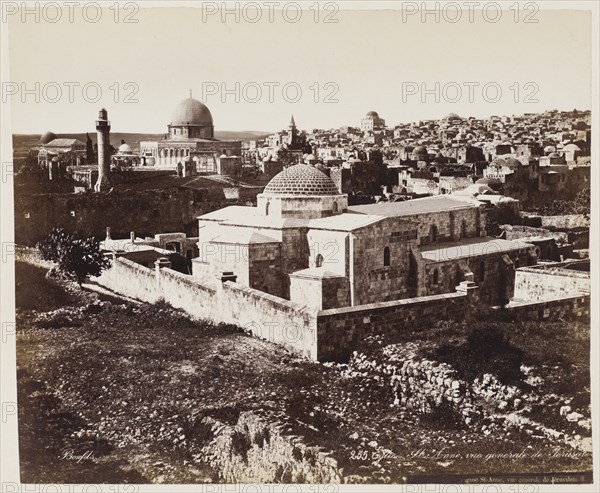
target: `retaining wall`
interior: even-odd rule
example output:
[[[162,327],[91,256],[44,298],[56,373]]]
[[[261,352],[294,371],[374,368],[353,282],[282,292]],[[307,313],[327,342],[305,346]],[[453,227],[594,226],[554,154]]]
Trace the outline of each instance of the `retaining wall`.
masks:
[[[344,360],[355,350],[360,349],[360,343],[368,335],[384,335],[408,329],[420,323],[432,323],[439,320],[464,319],[474,308],[470,296],[465,292],[429,296],[320,311],[317,318],[318,334],[317,338],[318,360]]]
[[[533,302],[567,298],[589,294],[590,290],[590,277],[589,273],[566,269],[559,266],[555,267],[539,265],[538,266],[526,267],[517,269],[515,273],[515,284],[514,299],[527,300]]]
[[[314,360],[343,360],[355,349],[359,348],[363,338],[370,334],[384,334],[407,329],[418,322],[431,322],[443,319],[461,319],[472,308],[470,295],[463,292],[402,300],[331,310],[317,311],[290,301],[229,281],[217,284],[215,289],[206,286],[191,277],[168,268],[150,269],[125,258],[117,257],[112,260],[112,266],[95,279],[98,283],[114,291],[129,297],[152,303],[161,298],[199,319],[236,324],[249,330],[252,334],[283,346],[293,352]]]
[[[560,299],[555,299],[529,303],[525,302],[520,302],[513,305],[510,304],[504,308],[512,316],[515,321],[522,320],[551,320],[580,319],[590,319],[590,295],[579,296]]]
[[[245,287],[230,281],[217,285],[217,289],[210,288],[199,283],[191,277],[168,268],[150,269],[125,258],[118,257],[113,259],[111,267],[94,280],[100,284],[120,294],[143,301],[152,303],[162,298],[174,307],[183,309],[192,316],[199,319],[236,324],[248,330],[255,335],[285,347],[292,352],[316,360],[316,314],[305,307],[251,288]]]

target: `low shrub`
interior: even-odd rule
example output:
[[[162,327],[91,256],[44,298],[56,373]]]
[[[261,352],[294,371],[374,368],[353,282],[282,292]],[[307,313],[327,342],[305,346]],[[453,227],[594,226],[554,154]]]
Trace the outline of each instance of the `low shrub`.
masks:
[[[232,435],[231,440],[231,451],[233,455],[237,455],[241,457],[246,464],[248,460],[248,452],[252,447],[252,443],[250,437],[245,433],[235,430]]]
[[[520,368],[523,362],[524,354],[522,350],[511,343],[506,335],[500,328],[493,327],[478,327],[471,331],[466,340],[459,344],[445,344],[431,351],[428,355],[433,359],[451,364],[463,380],[470,381],[487,373],[494,374],[502,382],[506,384],[517,384],[521,382],[522,374]]]

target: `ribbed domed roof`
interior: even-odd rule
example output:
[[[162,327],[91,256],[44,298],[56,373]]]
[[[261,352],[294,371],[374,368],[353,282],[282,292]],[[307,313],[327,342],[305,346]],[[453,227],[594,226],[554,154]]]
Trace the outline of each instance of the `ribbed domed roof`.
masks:
[[[191,98],[188,98],[179,103],[173,114],[171,122],[172,125],[196,125],[213,126],[213,121],[212,116],[207,106],[195,99]]]
[[[313,196],[326,195],[340,195],[333,181],[325,174],[312,166],[302,164],[298,164],[287,168],[272,178],[265,188],[263,193],[271,195],[309,195]]]
[[[46,144],[57,138],[56,134],[50,131],[49,131],[45,133],[40,137],[39,144]]]

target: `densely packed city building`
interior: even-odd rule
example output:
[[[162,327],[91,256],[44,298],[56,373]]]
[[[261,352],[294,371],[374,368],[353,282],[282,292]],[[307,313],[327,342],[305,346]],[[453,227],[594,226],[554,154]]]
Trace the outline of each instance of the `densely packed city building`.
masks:
[[[369,111],[357,127],[342,127],[338,129],[315,129],[309,132],[283,131],[263,140],[244,143],[244,155],[247,166],[260,166],[262,171],[273,176],[288,164],[303,162],[315,165],[333,179],[340,192],[349,194],[350,203],[362,203],[367,195],[373,200],[401,200],[422,196],[455,193],[465,193],[472,196],[500,194],[534,206],[559,197],[569,198],[580,189],[589,187],[591,132],[591,111],[562,112],[555,110],[541,113],[528,113],[518,116],[492,116],[488,119],[464,118],[452,113],[439,120],[428,120],[388,127],[375,111]],[[300,135],[309,148],[300,159],[296,146],[294,159],[281,160],[287,154],[289,135],[294,138]],[[279,166],[264,166],[278,162]]]

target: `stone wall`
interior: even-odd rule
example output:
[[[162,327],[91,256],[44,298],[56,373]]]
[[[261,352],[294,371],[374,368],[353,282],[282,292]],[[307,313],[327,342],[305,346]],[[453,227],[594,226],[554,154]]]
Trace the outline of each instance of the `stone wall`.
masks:
[[[423,270],[423,283],[426,288],[425,292],[430,295],[435,294],[447,293],[465,279],[470,271],[473,275],[474,281],[480,288],[480,299],[484,304],[491,305],[505,304],[514,294],[515,267],[522,265],[528,265],[532,260],[529,249],[524,249],[499,253],[493,252],[488,254],[437,262],[427,262]]]
[[[319,310],[350,306],[350,294],[348,278],[333,275],[317,276],[300,272],[290,275],[290,299],[294,302]]]
[[[293,352],[313,360],[317,358],[317,328],[315,312],[295,303],[231,282],[222,283],[222,292],[218,290],[213,310],[214,316],[218,317],[223,321],[236,324],[248,330],[257,336],[280,345]]]
[[[418,237],[422,245],[431,243],[431,230],[434,226],[437,232],[435,241],[439,243],[449,241],[456,241],[464,237],[479,237],[485,235],[485,219],[486,215],[483,206],[479,207],[467,206],[449,211],[421,214],[411,216],[419,225]],[[457,202],[457,207],[460,203],[461,202]]]
[[[380,382],[391,390],[394,400],[392,405],[411,408],[423,414],[432,414],[436,408],[446,406],[454,410],[458,419],[468,424],[478,422],[483,416],[483,409],[475,400],[469,384],[459,378],[456,371],[450,365],[430,360],[417,358],[412,343],[386,346],[383,350],[383,356],[387,363],[383,363],[368,357],[365,353],[354,352],[346,371],[351,376],[357,377],[357,371],[361,377],[368,377],[374,375],[380,375]]]
[[[353,291],[353,300],[355,305],[359,305],[411,297],[414,289],[409,280],[409,263],[410,247],[416,247],[419,224],[414,218],[394,217],[379,221],[354,232],[353,241],[349,247],[350,259],[353,270],[353,278],[350,286]],[[386,247],[388,254],[389,265],[385,265],[386,255]]]
[[[590,222],[589,218],[581,214],[574,214],[572,215],[550,216],[541,216],[541,226],[545,228],[563,229],[582,228],[590,228]]]
[[[216,291],[204,286],[197,282],[195,282],[191,276],[166,268],[162,268],[158,277],[154,271],[154,278],[158,279],[157,289],[161,296],[174,307],[183,309],[196,318],[218,320],[214,313],[214,300]]]
[[[216,323],[222,322],[236,324],[246,329],[254,335],[283,346],[292,352],[311,359],[317,359],[316,342],[316,313],[302,306],[266,293],[231,282],[217,283],[215,289],[205,286],[193,277],[180,273],[168,268],[150,269],[123,258],[118,257],[112,261],[112,266],[94,280],[100,284],[118,293],[132,298],[151,303],[163,299],[175,307],[183,309],[193,317],[210,320]]]
[[[409,330],[417,324],[430,323],[441,320],[449,320],[464,319],[474,308],[472,295],[463,292],[384,302],[365,305],[320,311],[317,317],[318,334],[317,347],[317,360],[343,360],[348,358],[352,351],[360,349],[362,341],[369,335],[381,335],[392,334],[399,331]]]
[[[198,224],[196,218],[200,215],[231,205],[244,205],[255,198],[258,189],[240,189],[239,198],[232,200],[227,199],[222,188],[197,190],[172,188],[165,190],[122,190],[105,193],[63,194],[15,194],[15,240],[18,244],[31,246],[46,236],[55,226],[71,231],[80,231],[87,236],[105,237],[105,227],[111,227],[113,237],[128,237],[131,230],[142,236],[152,236],[157,231],[183,231],[189,236],[198,236]]]
[[[368,348],[367,353],[355,352],[347,365],[340,365],[348,378],[358,379],[362,388],[368,393],[373,392],[386,398],[387,393],[391,407],[408,408],[421,415],[427,415],[439,422],[455,425],[463,424],[488,436],[495,428],[505,433],[516,428],[539,439],[543,436],[552,439],[559,439],[570,446],[583,451],[591,451],[591,437],[582,438],[569,432],[561,426],[558,430],[532,419],[532,406],[544,406],[549,415],[564,416],[566,422],[577,422],[581,433],[588,435],[591,428],[591,419],[584,417],[590,412],[580,407],[582,413],[576,412],[555,394],[539,395],[532,381],[526,393],[515,385],[503,384],[494,374],[486,373],[472,381],[462,380],[451,365],[420,357],[419,343],[409,342],[387,345],[379,338],[373,338],[369,343],[378,343],[375,348]],[[521,366],[521,370],[528,383],[537,378],[531,373],[532,367]]]
[[[249,261],[248,270],[248,281],[246,285],[258,290],[283,298],[287,298],[289,294],[287,287],[287,277],[281,271],[281,243],[256,243],[248,246]]]
[[[112,261],[112,267],[102,272],[101,276],[92,279],[100,284],[107,287],[119,294],[132,298],[151,303],[155,302],[161,297],[161,293],[158,288],[155,273],[150,269],[128,259],[124,258],[117,258]]]
[[[264,187],[251,187],[245,186],[243,187],[227,187],[223,188],[223,194],[225,199],[228,200],[250,201],[254,202],[256,200],[256,196],[261,193]]]
[[[562,263],[556,266],[548,265],[541,265],[521,268],[516,270],[515,275],[515,289],[514,298],[521,300],[533,302],[573,297],[579,295],[589,294],[590,290],[590,276],[588,272],[583,272],[562,268]]]
[[[232,323],[245,328],[255,335],[282,346],[295,353],[314,360],[339,360],[345,358],[360,345],[363,338],[371,334],[384,334],[406,329],[417,323],[425,323],[439,320],[464,318],[473,307],[476,298],[463,292],[337,309],[319,311],[230,281],[216,284],[216,290],[206,286],[193,277],[165,268],[151,270],[127,259],[118,257],[112,261],[112,266],[95,280],[100,284],[114,291],[132,298],[152,303],[162,298],[177,308],[183,309],[194,317],[219,322]]]
[[[502,309],[516,321],[525,320],[551,320],[582,319],[590,321],[590,295],[583,295],[581,296],[559,299],[548,300],[539,302],[528,302],[512,303]]]

